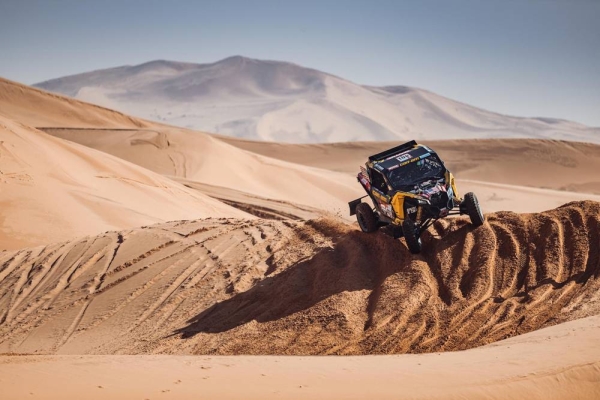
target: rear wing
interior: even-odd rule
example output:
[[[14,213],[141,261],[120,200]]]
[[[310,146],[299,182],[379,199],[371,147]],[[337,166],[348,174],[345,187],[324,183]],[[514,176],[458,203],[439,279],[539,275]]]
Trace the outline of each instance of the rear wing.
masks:
[[[380,161],[407,150],[411,149],[417,145],[417,142],[414,140],[403,144],[387,150],[376,154],[369,157],[369,161],[373,162],[374,161]]]

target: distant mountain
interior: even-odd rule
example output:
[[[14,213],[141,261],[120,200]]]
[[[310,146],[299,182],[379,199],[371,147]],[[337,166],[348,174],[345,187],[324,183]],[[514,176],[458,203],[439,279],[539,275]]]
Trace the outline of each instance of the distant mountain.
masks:
[[[158,60],[135,66],[125,66],[64,77],[40,83],[33,86],[152,120],[195,129],[243,138],[296,143],[385,140],[516,137],[533,137],[596,142],[600,142],[600,128],[592,128],[573,122],[548,118],[524,118],[501,115],[464,104],[421,89],[403,86],[372,87],[359,85],[333,75],[285,62],[256,60],[239,56],[235,56],[210,64],[196,64]]]

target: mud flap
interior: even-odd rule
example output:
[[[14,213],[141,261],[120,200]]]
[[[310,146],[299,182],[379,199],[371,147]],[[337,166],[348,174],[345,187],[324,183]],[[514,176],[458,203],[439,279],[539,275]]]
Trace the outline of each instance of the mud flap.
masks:
[[[362,201],[362,197],[348,203],[350,212],[350,216],[352,216],[356,214],[356,209],[359,203],[360,204]]]

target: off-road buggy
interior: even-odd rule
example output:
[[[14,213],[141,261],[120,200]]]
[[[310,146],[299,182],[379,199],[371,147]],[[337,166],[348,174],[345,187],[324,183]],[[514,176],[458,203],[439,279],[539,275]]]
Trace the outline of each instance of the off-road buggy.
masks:
[[[472,225],[481,226],[485,220],[476,196],[472,193],[467,193],[461,199],[456,188],[454,178],[435,151],[424,145],[420,145],[414,140],[371,156],[358,174],[357,179],[366,191],[366,195],[349,203],[350,215],[356,215],[359,226],[363,232],[374,232],[382,227],[396,238],[403,236],[410,251],[418,254],[421,250],[421,234],[438,219],[451,215],[469,215]],[[367,196],[371,198],[374,208],[361,200]],[[452,211],[457,207],[458,211]]]

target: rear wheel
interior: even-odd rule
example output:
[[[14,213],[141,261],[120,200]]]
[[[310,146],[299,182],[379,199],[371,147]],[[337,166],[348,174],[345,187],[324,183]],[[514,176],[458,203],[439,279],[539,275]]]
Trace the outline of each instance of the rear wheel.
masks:
[[[469,215],[471,222],[474,226],[481,226],[485,222],[485,218],[482,212],[477,198],[475,194],[471,192],[465,194],[464,200],[463,200],[466,213]]]
[[[366,203],[360,203],[356,208],[356,214],[358,223],[362,231],[368,233],[375,232],[378,228],[378,219],[370,206]]]
[[[409,219],[404,219],[402,226],[403,233],[408,248],[411,253],[416,254],[420,253],[422,245],[421,244],[420,233],[417,224],[413,220]]]

